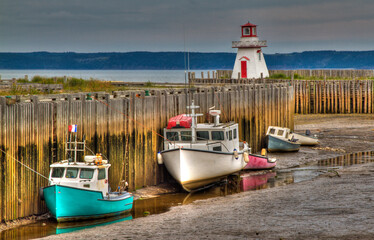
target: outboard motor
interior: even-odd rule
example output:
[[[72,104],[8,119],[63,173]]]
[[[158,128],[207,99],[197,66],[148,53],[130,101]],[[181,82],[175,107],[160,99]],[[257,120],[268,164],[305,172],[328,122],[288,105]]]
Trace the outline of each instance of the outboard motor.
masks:
[[[311,134],[310,130],[306,130],[306,134],[307,136],[311,135]]]

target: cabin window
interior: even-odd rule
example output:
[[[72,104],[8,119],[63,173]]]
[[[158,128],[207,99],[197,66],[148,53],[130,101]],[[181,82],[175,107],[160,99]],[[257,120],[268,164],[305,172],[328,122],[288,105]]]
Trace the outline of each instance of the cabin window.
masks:
[[[179,139],[178,132],[166,132],[166,138],[171,141],[179,141]]]
[[[231,130],[227,132],[228,139],[231,140],[232,140],[232,131]]]
[[[196,132],[197,136],[197,140],[201,140],[201,141],[205,140],[209,140],[209,131],[198,131]]]
[[[233,132],[233,138],[236,139],[237,137],[237,129],[234,129]]]
[[[273,128],[271,128],[269,133],[271,134],[275,134],[275,129]]]
[[[93,178],[94,170],[92,169],[81,169],[80,176],[81,179],[91,179]]]
[[[106,178],[106,173],[105,169],[97,169],[99,170],[98,173],[98,180],[101,180]]]
[[[222,147],[220,146],[215,146],[217,147],[213,147],[213,151],[222,151]]]
[[[284,130],[278,130],[278,134],[276,135],[281,136],[282,136],[284,132]]]
[[[287,131],[285,138],[286,138],[287,140],[289,135]]]
[[[192,140],[191,135],[191,131],[181,131],[181,140],[184,141],[190,141]]]
[[[210,132],[212,133],[212,140],[224,140],[224,132],[222,131],[214,131]]]
[[[53,168],[52,175],[51,177],[54,178],[59,178],[63,177],[64,172],[65,168]]]
[[[67,168],[67,170],[65,176],[67,178],[76,178],[78,174],[78,170],[80,169],[77,168]]]

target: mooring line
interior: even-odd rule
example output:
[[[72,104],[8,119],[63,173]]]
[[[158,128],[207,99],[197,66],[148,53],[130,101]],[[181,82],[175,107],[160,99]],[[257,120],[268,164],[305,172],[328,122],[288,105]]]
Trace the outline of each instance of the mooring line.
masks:
[[[0,149],[0,151],[4,153],[4,154],[9,156],[14,160],[26,168],[40,176],[48,180],[49,180],[48,178],[38,172],[34,170],[28,166],[24,164],[15,158],[4,151],[5,150]]]

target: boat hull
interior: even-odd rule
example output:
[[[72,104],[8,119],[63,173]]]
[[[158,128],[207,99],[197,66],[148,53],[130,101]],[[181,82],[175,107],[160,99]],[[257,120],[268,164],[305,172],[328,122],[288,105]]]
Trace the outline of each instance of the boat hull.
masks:
[[[223,177],[239,171],[246,165],[243,158],[243,152],[239,152],[236,159],[234,153],[220,152],[183,148],[175,148],[177,149],[166,150],[161,153],[165,166],[170,174],[180,183],[185,190],[189,192],[203,187],[217,181]]]
[[[302,144],[300,145],[313,146],[318,145],[319,143],[318,139],[313,137],[299,134],[293,133],[292,134],[296,140],[297,139],[298,139],[297,143]]]
[[[300,147],[300,144],[296,142],[292,142],[288,140],[285,140],[280,138],[274,137],[276,136],[267,135],[267,143],[268,151],[271,152],[287,152],[298,151]]]
[[[47,187],[43,188],[44,199],[49,210],[53,216],[58,222],[82,220],[107,217],[122,214],[131,211],[133,203],[133,196],[128,193],[122,194],[112,198],[104,198],[100,191],[89,190],[59,185],[52,185]]]
[[[248,170],[267,169],[274,168],[276,165],[276,160],[274,159],[269,159],[268,157],[259,155],[251,154],[248,155],[249,160],[247,164],[244,168],[244,169]]]

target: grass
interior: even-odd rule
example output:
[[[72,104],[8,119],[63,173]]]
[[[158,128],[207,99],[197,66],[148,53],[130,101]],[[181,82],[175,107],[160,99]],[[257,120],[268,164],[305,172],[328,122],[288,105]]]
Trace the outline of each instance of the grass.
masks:
[[[63,93],[86,92],[92,92],[105,91],[109,92],[118,90],[118,91],[127,89],[124,87],[119,87],[113,86],[110,82],[97,80],[94,79],[86,80],[79,78],[70,78],[65,81],[63,77],[51,78],[43,77],[39,76],[35,76],[29,81],[23,78],[17,79],[17,84],[37,83],[38,84],[63,84],[63,90],[58,92],[54,91],[50,91],[46,92],[32,87],[26,89],[22,88],[22,85],[17,85],[13,84],[10,90],[4,91],[0,91],[0,95],[35,95],[44,94]]]
[[[123,91],[131,89],[141,90],[142,89],[149,90],[150,88],[157,89],[163,89],[168,88],[163,85],[159,85],[156,83],[148,81],[142,86],[130,87],[120,86],[116,86],[112,85],[110,81],[104,81],[93,79],[87,80],[79,78],[73,78],[55,77],[51,78],[38,76],[35,76],[29,81],[23,78],[17,79],[17,85],[13,84],[10,90],[4,91],[0,91],[0,96],[15,95],[36,95],[47,94],[68,93],[87,92],[85,93],[94,92],[103,92]],[[47,84],[63,84],[63,90],[59,91],[45,91],[39,90],[35,88],[31,88],[23,89],[21,84],[28,84],[26,83]],[[176,86],[172,88],[184,88],[184,86]]]

